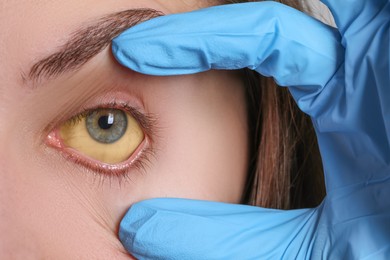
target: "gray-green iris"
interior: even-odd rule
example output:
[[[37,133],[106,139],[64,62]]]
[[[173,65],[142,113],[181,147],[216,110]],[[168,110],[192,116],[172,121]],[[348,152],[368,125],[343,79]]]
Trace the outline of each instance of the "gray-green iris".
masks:
[[[126,115],[123,111],[116,109],[99,109],[90,113],[86,118],[86,127],[89,134],[93,139],[101,143],[113,143],[119,140],[123,136],[127,129],[127,119]]]

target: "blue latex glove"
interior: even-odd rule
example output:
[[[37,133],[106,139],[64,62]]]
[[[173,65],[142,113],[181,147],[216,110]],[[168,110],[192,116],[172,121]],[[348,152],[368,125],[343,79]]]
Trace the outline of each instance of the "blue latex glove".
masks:
[[[113,41],[113,52],[118,61],[126,67],[146,74],[167,75],[194,73],[211,69],[237,69],[247,67],[267,76],[272,76],[280,85],[288,86],[300,108],[312,117],[318,138],[325,171],[327,197],[319,207],[312,209],[281,211],[248,206],[209,202],[174,199],[153,199],[133,205],[121,223],[120,237],[127,250],[140,259],[360,259],[390,259],[390,51],[390,0],[324,0],[334,15],[339,30],[329,27],[291,8],[272,2],[267,2],[220,6],[188,13],[156,18],[129,29]]]

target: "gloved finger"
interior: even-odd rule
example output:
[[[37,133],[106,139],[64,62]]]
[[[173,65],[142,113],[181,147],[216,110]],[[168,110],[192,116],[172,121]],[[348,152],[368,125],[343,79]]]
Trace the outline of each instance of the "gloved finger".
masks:
[[[162,75],[170,75],[189,74],[214,69],[238,69],[247,67],[253,69],[266,76],[272,76],[282,86],[301,86],[307,92],[319,92],[334,74],[344,58],[344,51],[340,43],[340,37],[338,31],[290,7],[270,1],[262,2],[218,6],[183,14],[177,14],[153,19],[129,29],[113,40],[112,48],[115,57],[123,65],[131,69],[145,74]]]
[[[371,20],[375,18],[381,10],[383,10],[385,5],[390,5],[390,0],[375,0],[371,1],[363,0],[346,1],[334,0],[322,0],[323,3],[328,6],[332,13],[335,19],[337,25],[340,31],[343,35],[346,30],[352,29],[355,33],[362,29],[369,24]]]
[[[314,120],[325,169],[327,189],[328,194],[334,190],[361,183],[366,186],[389,178],[390,168],[390,66],[390,50],[389,46],[390,32],[390,2],[381,10],[372,12],[373,8],[378,8],[383,5],[383,1],[363,1],[356,0],[349,8],[353,9],[360,5],[370,5],[359,14],[359,19],[348,25],[348,32],[344,35],[343,42],[347,47],[345,65],[342,71],[328,83],[321,96],[316,100],[318,104],[330,104],[320,99],[327,97],[332,101],[332,106]],[[329,1],[335,9],[339,9],[340,15],[344,15],[344,10],[348,14],[351,10],[342,9],[352,1]],[[371,19],[368,24],[364,19]],[[369,11],[373,13],[363,14]]]
[[[321,204],[323,213],[321,217],[322,224],[318,224],[318,235],[323,232],[327,233],[324,243],[315,245],[314,251],[318,252],[323,251],[328,252],[321,258],[314,257],[313,259],[388,259],[390,251],[390,200],[388,199],[390,195],[390,178],[386,180],[382,180],[375,183],[363,183],[349,186],[327,194],[325,201]],[[317,239],[318,242],[323,239]]]
[[[303,259],[310,256],[309,251],[314,240],[315,226],[318,216],[317,210],[313,209],[286,211],[267,209],[242,205],[237,205],[215,202],[178,199],[153,199],[138,203],[132,206],[121,222],[119,236],[126,249],[138,259],[280,259],[284,257],[288,259]]]

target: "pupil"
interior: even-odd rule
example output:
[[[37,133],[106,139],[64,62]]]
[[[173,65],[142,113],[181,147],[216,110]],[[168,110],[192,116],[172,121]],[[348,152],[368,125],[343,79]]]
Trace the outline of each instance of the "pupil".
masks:
[[[112,119],[113,117],[113,115],[104,115],[106,116],[101,116],[98,121],[98,124],[101,129],[106,130],[110,129],[113,126],[114,122]]]
[[[128,126],[127,118],[126,113],[120,110],[114,109],[97,109],[89,114],[88,115],[85,120],[86,125],[85,125],[89,135],[96,141],[103,144],[110,144],[115,142],[119,140],[126,133]]]

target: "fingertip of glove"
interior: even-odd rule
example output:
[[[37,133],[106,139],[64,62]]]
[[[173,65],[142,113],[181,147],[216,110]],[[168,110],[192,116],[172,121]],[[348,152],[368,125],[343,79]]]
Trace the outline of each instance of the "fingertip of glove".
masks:
[[[145,207],[141,204],[134,204],[128,211],[123,218],[120,224],[119,232],[119,236],[120,240],[127,250],[131,250],[135,241],[137,232],[157,213],[153,208]]]
[[[112,40],[111,46],[111,50],[113,54],[114,57],[118,63],[125,67],[132,69],[131,66],[131,58],[130,60],[126,52],[125,53],[121,47],[123,44],[121,39],[120,38],[116,38]]]

